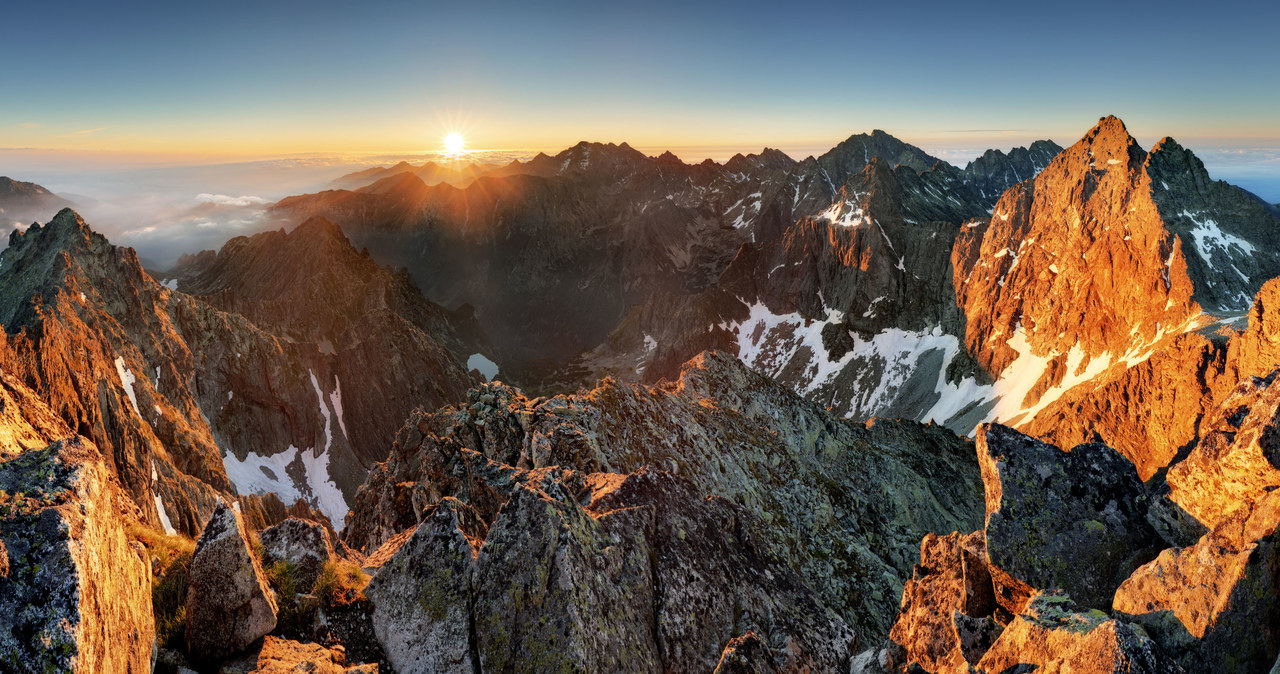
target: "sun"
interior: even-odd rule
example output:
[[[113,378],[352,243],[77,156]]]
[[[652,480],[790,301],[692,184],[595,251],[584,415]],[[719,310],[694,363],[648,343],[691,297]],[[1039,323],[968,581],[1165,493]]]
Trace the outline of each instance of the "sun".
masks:
[[[465,143],[465,139],[459,132],[451,132],[444,137],[444,147],[447,153],[452,154],[458,154],[464,151]]]

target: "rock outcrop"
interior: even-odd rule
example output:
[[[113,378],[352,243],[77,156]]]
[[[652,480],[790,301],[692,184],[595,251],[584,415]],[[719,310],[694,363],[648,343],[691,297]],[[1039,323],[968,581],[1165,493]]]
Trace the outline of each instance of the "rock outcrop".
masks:
[[[998,424],[981,425],[976,433],[977,451],[986,491],[986,547],[998,596],[1021,596],[1037,589],[1062,589],[1086,607],[1108,609],[1116,587],[1137,567],[1159,551],[1159,538],[1146,519],[1147,494],[1131,463],[1115,451],[1101,444],[1084,444],[1065,452]],[[1005,605],[1014,614],[1018,607]]]
[[[274,593],[266,583],[261,563],[251,546],[239,510],[220,501],[197,543],[191,562],[187,594],[185,643],[189,654],[198,662],[216,661],[242,651],[272,631],[276,627],[277,609]]]
[[[144,674],[150,671],[155,631],[148,568],[126,539],[123,521],[132,515],[132,506],[112,481],[110,471],[96,449],[82,438],[73,438],[0,462],[0,539],[3,543],[5,572],[0,579],[0,670],[18,673],[63,672],[117,674]]]
[[[945,536],[927,535],[921,543],[920,562],[904,589],[900,611],[889,638],[898,646],[906,661],[919,664],[927,672],[967,674],[991,645],[1003,628],[992,619],[997,607],[982,532],[975,532],[964,536],[954,533]]]
[[[1209,529],[1214,529],[1240,505],[1256,502],[1280,485],[1280,385],[1276,385],[1276,373],[1263,378],[1249,377],[1202,421],[1203,436],[1183,460],[1170,467],[1167,474],[1170,499]]]
[[[693,672],[713,670],[733,637],[753,630],[767,646],[765,664],[781,671],[835,672],[848,663],[855,632],[769,548],[763,525],[744,509],[720,498],[706,498],[687,479],[648,469],[630,475],[582,473],[555,467],[530,471],[510,468],[509,482],[491,479],[490,489],[507,491],[507,499],[487,522],[478,511],[448,497],[428,510],[428,517],[383,564],[368,587],[377,631],[392,664],[403,671],[564,671],[652,671]]]
[[[473,390],[468,406],[415,414],[404,428],[387,462],[374,469],[358,497],[342,538],[367,554],[400,532],[418,525],[427,507],[450,495],[463,501],[489,522],[509,499],[520,471],[558,465],[582,471],[627,474],[651,465],[687,478],[700,493],[722,497],[742,506],[767,528],[770,551],[789,564],[826,604],[867,639],[885,638],[924,533],[979,529],[982,523],[981,488],[972,446],[941,427],[883,420],[865,424],[841,421],[779,385],[749,370],[730,355],[712,352],[690,362],[678,381],[652,389],[608,381],[582,395],[529,399],[510,387],[492,384]],[[725,644],[719,642],[706,657],[716,658]]]
[[[1135,571],[1117,590],[1113,609],[1141,626],[1189,671],[1266,671],[1280,652],[1280,532],[1280,493],[1270,492],[1256,502],[1239,507],[1191,547],[1165,550],[1154,560]]]

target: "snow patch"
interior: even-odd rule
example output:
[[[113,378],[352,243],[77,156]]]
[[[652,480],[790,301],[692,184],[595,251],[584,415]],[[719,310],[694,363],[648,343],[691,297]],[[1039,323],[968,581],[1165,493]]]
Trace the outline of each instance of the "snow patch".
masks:
[[[342,398],[340,382],[335,374],[335,383],[334,390],[329,396],[329,398],[335,413],[341,430],[344,437],[349,439],[349,435],[345,426],[342,403]]]
[[[1196,216],[1183,209],[1181,215],[1192,221],[1196,225],[1188,232],[1194,239],[1194,245],[1199,255],[1206,263],[1210,261],[1214,250],[1226,251],[1234,246],[1243,255],[1250,256],[1254,254],[1256,250],[1253,244],[1242,238],[1223,231],[1215,220],[1202,215]]]
[[[325,402],[325,396],[318,384],[318,382],[313,372],[309,369],[309,377],[317,396],[318,402],[319,410],[324,419],[324,428],[325,438],[324,453],[327,454],[332,444],[331,413]]]
[[[172,291],[176,291],[178,288],[178,281],[175,277],[175,279],[170,279],[163,282],[162,281],[162,285]]]
[[[867,224],[867,220],[862,209],[846,201],[838,201],[817,216],[817,220],[826,220],[835,225],[854,228]]]
[[[177,531],[173,526],[170,519],[167,514],[160,495],[154,488],[158,481],[158,473],[153,459],[151,462],[151,477],[154,502],[159,519],[164,531],[168,535],[176,535]]]
[[[329,456],[327,452],[317,453],[310,449],[301,451],[291,444],[283,451],[266,457],[249,451],[242,461],[229,452],[223,455],[223,464],[229,479],[240,494],[276,494],[285,504],[303,500],[317,509],[329,519],[337,531],[342,530],[346,513],[349,509],[341,492],[328,476]],[[299,480],[288,474],[291,465],[295,474],[301,474],[303,479]]]
[[[118,356],[114,362],[121,383],[136,413],[141,416],[133,386],[136,381],[135,377],[125,364],[123,357]]]
[[[797,392],[810,397],[835,381],[836,377],[847,370],[865,378],[867,386],[857,388],[857,394],[842,413],[866,417],[883,412],[893,404],[908,383],[920,370],[922,359],[936,351],[942,351],[941,368],[926,375],[936,377],[932,387],[939,398],[920,420],[946,422],[973,404],[991,398],[991,386],[979,386],[973,378],[954,383],[947,381],[946,372],[961,349],[960,340],[937,326],[927,331],[911,331],[889,328],[866,339],[852,332],[853,346],[837,360],[832,360],[822,341],[822,330],[829,325],[838,325],[843,329],[844,313],[830,309],[825,320],[809,320],[797,313],[775,314],[761,303],[751,305],[749,319],[732,327],[737,331],[739,359],[753,369],[775,378],[786,373],[801,373],[800,377],[790,382]]]

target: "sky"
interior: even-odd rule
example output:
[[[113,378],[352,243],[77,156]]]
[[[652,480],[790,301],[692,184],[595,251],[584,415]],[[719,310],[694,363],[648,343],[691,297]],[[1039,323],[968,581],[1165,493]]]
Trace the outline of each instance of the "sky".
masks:
[[[1280,146],[1280,68],[1274,42],[1280,3],[944,2],[826,2],[644,3],[319,2],[130,3],[13,3],[5,9],[7,65],[0,72],[0,146],[249,159],[305,153],[377,153],[437,149],[445,132],[459,130],[473,147],[555,149],[583,140],[626,141],[637,147],[825,148],[854,132],[882,128],[925,148],[1007,147],[1043,137],[1075,139],[1103,114],[1117,114],[1144,143],[1170,134],[1191,145],[1243,148]]]
[[[1105,114],[1118,114],[1145,148],[1169,134],[1199,154],[1212,173],[1280,203],[1280,57],[1275,46],[1280,3],[1205,2],[795,2],[453,2],[71,2],[10,4],[3,10],[5,65],[0,71],[0,173],[73,195],[97,227],[167,261],[183,246],[215,246],[228,235],[262,226],[252,213],[282,196],[320,189],[340,174],[392,157],[429,158],[449,132],[462,132],[469,147],[497,157],[556,151],[582,140],[628,143],[654,156],[669,148],[688,162],[775,147],[797,158],[820,153],[852,134],[880,128],[960,166],[989,147],[1007,149],[1046,137],[1069,146]]]

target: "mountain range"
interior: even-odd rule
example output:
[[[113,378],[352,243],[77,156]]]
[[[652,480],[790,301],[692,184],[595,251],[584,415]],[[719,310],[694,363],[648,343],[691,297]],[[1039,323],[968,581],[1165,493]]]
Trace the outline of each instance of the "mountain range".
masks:
[[[1280,514],[1275,373],[1280,366],[1280,215],[1253,194],[1210,177],[1199,158],[1169,137],[1144,150],[1117,117],[1105,117],[1068,148],[1044,140],[955,167],[881,131],[852,136],[822,155],[797,161],[776,150],[695,164],[595,142],[503,166],[394,165],[340,177],[328,191],[285,198],[270,209],[296,226],[229,240],[219,251],[192,252],[167,271],[144,271],[134,250],[114,246],[71,209],[10,235],[0,263],[0,541],[0,663],[12,671],[245,671],[317,671],[1116,672],[1269,671],[1280,655]],[[28,186],[43,208],[62,207],[46,189]]]

